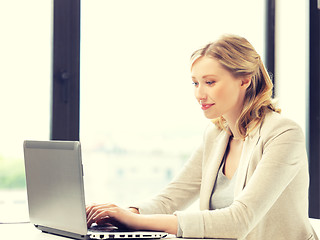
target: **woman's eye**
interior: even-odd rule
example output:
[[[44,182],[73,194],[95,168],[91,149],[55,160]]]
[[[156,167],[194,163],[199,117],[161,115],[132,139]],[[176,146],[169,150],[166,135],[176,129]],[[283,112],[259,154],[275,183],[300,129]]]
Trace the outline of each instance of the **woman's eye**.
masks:
[[[212,85],[216,82],[214,81],[207,81],[206,84],[211,85]]]
[[[198,86],[199,83],[195,82],[193,82],[191,83],[195,86]]]

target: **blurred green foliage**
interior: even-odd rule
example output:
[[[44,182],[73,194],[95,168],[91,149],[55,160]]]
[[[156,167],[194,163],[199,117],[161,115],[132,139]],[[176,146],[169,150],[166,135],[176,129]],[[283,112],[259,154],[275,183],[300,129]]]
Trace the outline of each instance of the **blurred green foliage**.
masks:
[[[4,158],[0,156],[0,189],[14,189],[12,188],[18,189],[25,188],[26,186],[25,178],[24,163],[22,159],[12,159]]]

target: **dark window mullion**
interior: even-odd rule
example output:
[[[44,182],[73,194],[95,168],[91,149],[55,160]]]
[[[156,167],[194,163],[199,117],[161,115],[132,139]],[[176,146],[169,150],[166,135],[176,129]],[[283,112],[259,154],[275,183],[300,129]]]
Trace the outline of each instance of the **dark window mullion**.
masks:
[[[266,67],[270,75],[274,85],[275,85],[275,79],[274,80],[275,72],[275,0],[266,0]],[[275,90],[273,88],[273,94]]]
[[[80,83],[79,79],[80,45],[80,0],[53,0],[54,5],[53,22],[53,52],[52,101],[51,124],[51,140],[79,140],[79,107]]]
[[[320,25],[320,11],[317,0],[310,0],[309,4],[310,10],[310,27],[309,31],[310,36],[309,45],[310,49],[309,50],[310,77],[309,82],[309,130],[308,128],[309,135],[308,140],[309,144],[309,161],[310,177],[309,200],[309,213],[310,217],[316,218],[320,218],[320,164],[319,166],[320,158],[320,86],[320,38],[320,33],[319,29]]]

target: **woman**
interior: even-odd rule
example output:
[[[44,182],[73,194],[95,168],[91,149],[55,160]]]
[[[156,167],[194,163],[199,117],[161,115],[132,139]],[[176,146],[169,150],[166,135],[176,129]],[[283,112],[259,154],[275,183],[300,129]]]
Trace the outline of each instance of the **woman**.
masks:
[[[157,196],[149,201],[128,209],[124,209],[112,204],[94,205],[87,207],[88,227],[94,222],[99,224],[117,221],[132,229],[157,230],[175,234],[179,237],[198,238],[228,238],[261,240],[266,239],[288,239],[293,240],[318,239],[309,222],[308,215],[308,164],[303,133],[298,125],[292,121],[281,116],[272,102],[272,83],[259,55],[247,40],[239,36],[227,35],[197,51],[192,55],[191,68],[192,81],[195,87],[195,96],[207,118],[213,120],[205,131],[203,142],[184,167],[178,176]],[[200,212],[182,211],[191,204],[197,197],[200,197]]]

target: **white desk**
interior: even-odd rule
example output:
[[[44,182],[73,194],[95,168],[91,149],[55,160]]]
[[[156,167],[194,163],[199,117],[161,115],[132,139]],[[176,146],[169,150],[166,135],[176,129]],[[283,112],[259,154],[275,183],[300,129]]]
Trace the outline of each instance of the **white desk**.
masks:
[[[1,239],[10,240],[19,240],[23,239],[30,240],[65,240],[70,238],[66,238],[57,236],[50,234],[43,233],[35,228],[32,224],[0,224],[0,229]],[[314,219],[310,219],[311,222],[318,236],[320,236],[320,220]],[[171,237],[168,238],[171,240],[176,239]]]

